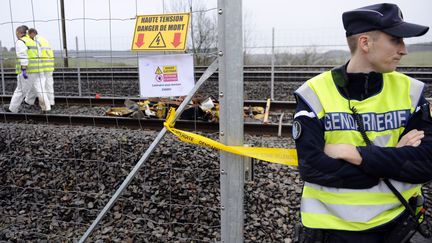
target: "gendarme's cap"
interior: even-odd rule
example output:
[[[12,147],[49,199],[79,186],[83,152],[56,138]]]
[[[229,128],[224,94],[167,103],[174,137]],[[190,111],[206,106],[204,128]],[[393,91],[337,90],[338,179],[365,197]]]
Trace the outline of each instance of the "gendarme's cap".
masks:
[[[356,34],[375,30],[379,30],[393,36],[404,38],[407,37],[412,37],[424,35],[429,29],[429,27],[410,23],[404,22],[402,13],[398,6],[394,4],[384,3],[367,6],[349,11],[343,13],[342,18],[347,37]]]

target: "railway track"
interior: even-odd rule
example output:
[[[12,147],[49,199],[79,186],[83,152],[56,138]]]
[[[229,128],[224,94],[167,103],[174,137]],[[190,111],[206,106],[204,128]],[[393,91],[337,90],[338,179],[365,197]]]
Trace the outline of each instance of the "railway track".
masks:
[[[139,119],[120,117],[90,116],[76,115],[48,114],[14,113],[0,112],[1,120],[6,123],[11,122],[27,122],[41,124],[48,124],[82,126],[112,127],[119,128],[154,130],[161,130],[163,127],[163,122],[166,120],[154,119]],[[217,123],[198,121],[178,120],[176,123],[176,128],[192,131],[219,132],[219,124]],[[244,132],[249,134],[262,135],[274,135],[278,134],[279,128],[279,124],[263,124],[260,122],[244,122]],[[281,131],[284,136],[291,134],[291,124],[280,124]]]
[[[86,96],[88,97],[66,96],[56,96],[55,99],[56,104],[62,104],[90,106],[95,105],[119,106],[123,106],[126,99],[128,99],[136,102],[144,99],[143,98],[123,97],[102,97],[98,98],[92,97]],[[296,102],[292,101],[271,101],[271,110],[294,110]],[[266,101],[264,100],[244,100],[244,107],[253,106],[259,106],[266,107]],[[0,95],[0,103],[9,103],[12,95]]]
[[[80,68],[79,70],[75,68],[63,68],[57,69],[54,73],[54,78],[57,80],[76,80],[80,79],[85,80],[138,80],[138,68]],[[274,75],[274,80],[277,82],[303,82],[321,73],[322,71],[331,69],[331,66],[276,66],[273,71]],[[244,74],[244,81],[250,82],[261,81],[270,81],[272,73],[271,67],[267,66],[245,66],[243,76]],[[401,67],[397,70],[412,77],[427,83],[432,82],[432,67],[427,66],[423,67]],[[4,69],[3,73],[5,81],[17,80],[16,79],[15,69]],[[195,67],[195,76],[199,78],[205,70],[206,67]],[[210,80],[218,80],[218,72],[215,72],[210,78]]]
[[[79,73],[77,68],[61,68],[56,70],[53,77],[58,81],[67,81],[56,84],[65,87],[60,87],[58,94],[68,96],[56,96],[56,104],[63,104],[66,108],[71,105],[88,107],[99,106],[122,106],[126,98],[136,101],[140,98],[130,98],[136,95],[136,91],[131,91],[137,88],[138,72],[137,68],[123,67],[119,68],[80,68]],[[41,123],[49,123],[79,125],[126,127],[134,129],[160,129],[163,125],[163,120],[151,119],[138,119],[117,117],[65,114],[52,114],[20,113],[16,114],[0,112],[3,121],[29,121]],[[296,85],[324,71],[333,68],[330,66],[314,65],[316,66],[275,66],[273,72],[275,82],[287,84],[292,83]],[[277,134],[280,126],[283,133],[289,133],[291,129],[291,122],[285,118],[281,124],[275,122],[264,125],[260,122],[254,122],[246,121],[244,128],[246,133],[265,134]],[[272,71],[270,66],[244,66],[244,82],[270,82]],[[106,95],[116,97],[104,97],[97,99],[93,96],[77,97],[76,85],[78,78],[82,80],[97,80],[98,82],[86,90],[84,95],[91,95],[101,90],[106,82],[114,91],[105,91]],[[425,66],[421,67],[399,67],[399,71],[428,83],[432,82],[432,66]],[[185,121],[178,121],[176,126],[182,129],[193,129],[209,131],[218,131],[218,124],[199,121]],[[3,69],[2,76],[6,84],[8,95],[12,92],[16,82],[16,75],[13,69]],[[278,101],[273,101],[271,105],[272,111],[281,113],[294,110],[295,102],[291,101],[286,102]],[[265,107],[265,100],[246,100],[244,106],[258,106]],[[198,65],[195,69],[196,78],[200,76],[206,68]],[[6,104],[10,102],[10,96],[4,95],[0,97],[0,104]],[[218,81],[218,72],[211,76],[210,81]],[[278,89],[290,94],[291,90],[285,90],[286,86],[279,86]],[[120,86],[115,86],[113,81],[121,81]],[[282,97],[281,100],[290,100],[291,98]],[[122,92],[124,88],[132,93]],[[211,88],[207,91],[213,92],[215,88]],[[60,91],[62,88],[67,91]],[[256,93],[256,90],[251,92]]]
[[[33,112],[13,113],[0,111],[0,120],[3,122],[26,122],[42,124],[78,125],[138,129],[158,130],[162,129],[163,125],[164,119],[148,119],[150,118],[141,119],[126,117],[98,116],[71,114],[61,114],[53,113],[41,114],[39,111],[35,113]],[[124,101],[128,99],[139,102],[140,98],[118,97],[104,97],[100,98],[90,97],[56,97],[56,106],[63,105],[69,107],[73,106],[90,107],[99,106],[120,107],[124,106]],[[291,131],[291,122],[272,122],[264,124],[260,121],[244,121],[244,133],[255,134],[277,135],[280,129],[282,135],[289,135]],[[178,120],[176,123],[176,128],[188,130],[192,130],[212,132],[219,132],[219,124],[215,123],[198,120]],[[288,102],[274,101],[271,105],[271,112],[279,114],[284,110],[294,110],[295,102]],[[247,100],[244,104],[245,107],[254,106],[258,106],[265,107],[267,101]],[[5,104],[9,103],[11,96],[0,96],[0,103]]]
[[[97,94],[113,97],[138,97],[140,92],[137,68],[83,68],[78,72],[76,68],[59,69],[54,72],[54,89],[57,95],[62,96],[93,96]],[[275,100],[294,100],[293,92],[305,81],[323,71],[332,68],[328,66],[295,66],[296,70],[291,66],[275,66],[273,93],[271,87],[272,72],[270,66],[246,66],[244,74],[244,98],[251,100],[263,100],[270,97],[272,93]],[[401,67],[399,70],[426,83],[425,94],[428,97],[432,97],[432,67]],[[2,79],[6,80],[0,84],[3,95],[11,95],[16,87],[16,76],[13,69],[7,69],[2,74]],[[198,93],[203,95],[217,97],[218,95],[218,73],[216,72],[203,84]],[[195,67],[196,73],[194,78],[199,78],[206,67]]]
[[[69,114],[65,114],[60,111],[53,110],[53,113],[42,114],[37,108],[31,112],[26,111],[18,113],[5,112],[0,108],[0,121],[5,122],[27,122],[47,124],[78,125],[139,129],[160,130],[163,126],[164,119],[147,118],[141,119],[126,117],[116,117],[101,115]],[[283,135],[289,135],[291,131],[292,117],[295,107],[295,101],[272,101],[270,108],[271,119],[269,123],[265,124],[262,121],[245,118],[244,127],[245,132],[251,134],[262,134],[275,135],[279,134],[279,129]],[[66,110],[72,107],[90,108],[99,107],[106,109],[110,107],[124,107],[124,101],[128,99],[136,102],[144,99],[125,97],[102,97],[100,98],[90,97],[56,96],[56,107],[61,106]],[[203,121],[199,120],[180,120],[176,122],[176,127],[180,129],[213,132],[219,132],[219,127],[218,123]],[[266,107],[266,101],[262,100],[244,100],[244,107]],[[0,96],[0,103],[4,105],[10,102],[11,96]],[[428,102],[432,102],[430,97]]]

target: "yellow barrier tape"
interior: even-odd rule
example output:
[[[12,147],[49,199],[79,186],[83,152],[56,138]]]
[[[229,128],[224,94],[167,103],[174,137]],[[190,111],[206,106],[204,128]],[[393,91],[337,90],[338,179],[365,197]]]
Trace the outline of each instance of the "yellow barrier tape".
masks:
[[[232,146],[228,146],[203,136],[181,130],[174,128],[174,121],[175,109],[171,108],[164,123],[165,128],[169,131],[175,135],[182,141],[195,144],[236,154],[244,156],[250,157],[269,162],[281,164],[285,165],[298,166],[298,160],[297,153],[295,149],[274,148],[256,147]]]

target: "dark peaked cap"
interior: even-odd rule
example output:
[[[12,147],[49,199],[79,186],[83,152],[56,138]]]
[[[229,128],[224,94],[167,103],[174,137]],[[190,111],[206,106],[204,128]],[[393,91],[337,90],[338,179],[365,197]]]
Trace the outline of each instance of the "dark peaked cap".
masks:
[[[343,13],[342,18],[347,37],[356,34],[376,30],[381,31],[393,36],[402,38],[420,36],[425,34],[429,29],[429,27],[410,23],[404,21],[402,13],[398,6],[394,4],[383,3],[367,6],[349,11]]]

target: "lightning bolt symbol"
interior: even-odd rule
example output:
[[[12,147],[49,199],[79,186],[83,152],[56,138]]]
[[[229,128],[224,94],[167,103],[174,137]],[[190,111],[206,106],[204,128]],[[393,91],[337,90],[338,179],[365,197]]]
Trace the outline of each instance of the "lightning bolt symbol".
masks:
[[[160,36],[157,36],[156,41],[157,45],[161,44],[160,43]]]

